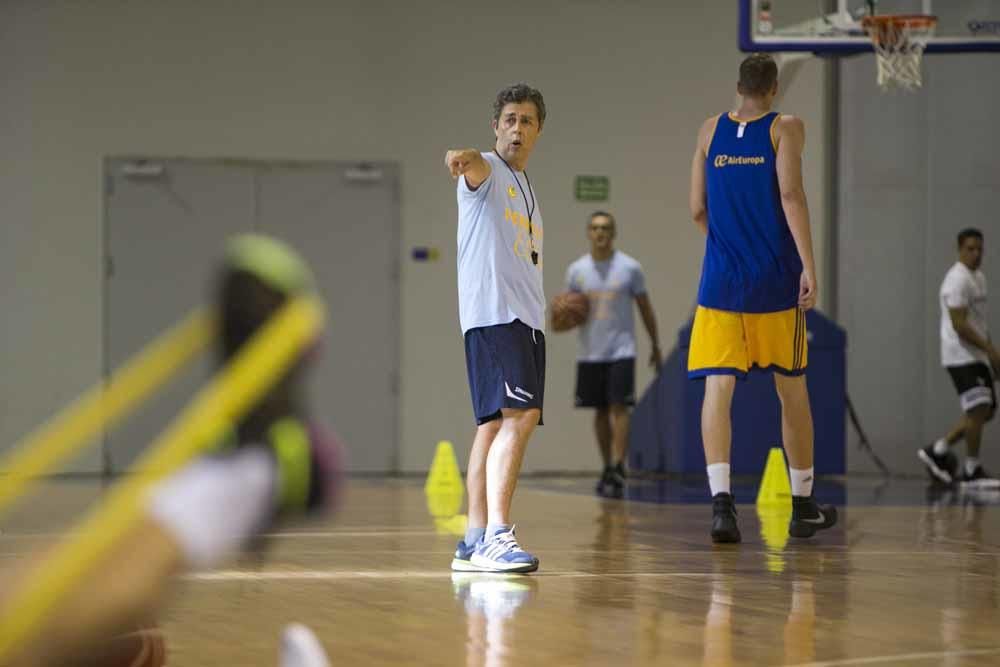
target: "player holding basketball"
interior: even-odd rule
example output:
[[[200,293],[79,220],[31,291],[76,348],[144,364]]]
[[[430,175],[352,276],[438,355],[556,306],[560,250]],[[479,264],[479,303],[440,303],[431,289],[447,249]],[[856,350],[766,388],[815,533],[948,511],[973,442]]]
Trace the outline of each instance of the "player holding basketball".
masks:
[[[738,110],[708,118],[700,128],[692,163],[690,205],[694,222],[707,236],[688,364],[689,378],[705,378],[705,395],[702,412],[702,433],[713,505],[712,538],[716,543],[741,541],[730,484],[731,406],[736,378],[744,378],[750,370],[773,372],[782,408],[782,437],[790,467],[793,507],[789,533],[804,538],[835,524],[837,516],[833,506],[818,506],[813,497],[813,426],[804,374],[807,362],[805,311],[816,304],[817,288],[808,210],[802,183],[801,160],[805,134],[803,121],[771,110],[777,87],[777,65],[767,54],[751,54],[740,64],[737,90],[742,99]]]
[[[517,84],[500,90],[494,102],[492,125],[496,138],[494,150],[457,149],[446,152],[445,163],[453,178],[457,178],[458,222],[458,280],[460,323],[464,336],[468,375],[475,419],[478,427],[469,458],[467,484],[469,499],[467,534],[456,548],[452,569],[528,572],[538,569],[538,559],[518,546],[510,516],[510,507],[527,442],[542,418],[545,365],[545,303],[542,282],[542,217],[525,168],[547,116],[542,93],[524,84]]]
[[[311,422],[305,405],[304,380],[311,363],[312,350],[308,348],[235,427],[231,443],[215,454],[202,457],[151,489],[142,519],[122,537],[77,589],[50,613],[34,638],[10,664],[35,666],[100,663],[98,658],[107,640],[155,617],[179,574],[216,567],[283,518],[330,509],[340,491],[342,470],[341,445]],[[218,360],[224,365],[292,297],[312,291],[311,272],[298,255],[284,244],[263,236],[245,235],[230,241],[218,284],[219,335]],[[283,638],[281,667],[324,667],[329,664],[316,638],[301,626],[291,626]]]
[[[981,269],[984,239],[981,230],[969,228],[958,234],[959,259],[946,274],[940,290],[941,318],[940,328],[942,365],[946,368],[959,394],[963,418],[948,434],[917,452],[933,479],[948,484],[957,481],[970,486],[1000,486],[1000,482],[987,473],[979,461],[979,452],[984,424],[995,416],[997,400],[994,382],[1000,371],[1000,353],[992,342],[988,332],[986,279]],[[962,438],[966,441],[967,455],[962,469],[956,480],[955,459],[948,449]]]
[[[614,247],[616,223],[612,214],[599,210],[590,216],[587,230],[591,250],[571,264],[566,273],[566,290],[587,294],[591,305],[589,319],[580,327],[576,389],[576,407],[596,408],[594,426],[604,469],[596,489],[600,495],[621,496],[625,480],[624,461],[628,447],[629,408],[635,404],[635,361],[636,349],[632,300],[637,304],[652,345],[650,365],[658,370],[662,360],[655,316],[645,285],[645,278],[640,263]]]

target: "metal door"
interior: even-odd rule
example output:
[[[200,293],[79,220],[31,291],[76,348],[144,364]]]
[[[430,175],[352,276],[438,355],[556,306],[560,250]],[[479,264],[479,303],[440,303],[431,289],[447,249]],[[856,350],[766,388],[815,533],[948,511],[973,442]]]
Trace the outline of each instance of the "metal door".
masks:
[[[144,158],[116,158],[106,160],[106,194],[105,369],[114,369],[197,305],[210,302],[214,275],[226,238],[242,231],[260,231],[287,240],[307,258],[315,272],[320,293],[328,304],[330,316],[326,351],[314,373],[312,397],[314,412],[348,441],[352,471],[393,472],[397,467],[398,273],[398,173],[393,165],[362,166],[345,163],[275,163]],[[105,469],[115,471],[127,470],[154,436],[163,429],[215,369],[210,354],[184,372],[140,412],[105,438]]]

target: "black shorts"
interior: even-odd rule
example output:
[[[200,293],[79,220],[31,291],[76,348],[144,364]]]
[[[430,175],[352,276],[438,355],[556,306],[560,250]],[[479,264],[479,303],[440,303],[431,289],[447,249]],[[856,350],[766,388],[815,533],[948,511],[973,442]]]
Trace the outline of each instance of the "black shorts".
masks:
[[[519,320],[506,324],[470,329],[465,335],[467,370],[474,415],[478,425],[500,418],[502,408],[520,409],[543,408],[545,376],[545,338],[542,332],[531,328]]]
[[[609,362],[578,362],[577,369],[576,396],[576,407],[601,408],[611,405],[620,405],[633,406],[635,402],[635,358],[628,358]]]
[[[997,400],[993,377],[990,369],[986,364],[979,362],[960,366],[952,366],[946,367],[959,395],[962,410],[968,412],[981,405],[988,405],[995,409],[997,405]]]

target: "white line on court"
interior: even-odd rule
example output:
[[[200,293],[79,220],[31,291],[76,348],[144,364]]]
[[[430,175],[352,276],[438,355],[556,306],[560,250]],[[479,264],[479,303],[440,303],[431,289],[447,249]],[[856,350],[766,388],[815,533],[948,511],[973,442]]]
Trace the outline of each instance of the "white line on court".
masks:
[[[370,530],[366,531],[329,531],[323,532],[319,531],[305,532],[283,532],[267,533],[263,536],[270,538],[328,538],[351,537],[377,537],[398,536],[435,535],[439,533],[432,529],[425,530],[386,530],[374,531]]]
[[[892,556],[914,558],[966,557],[973,556],[998,557],[997,551],[944,551],[940,550],[922,551],[860,550],[841,545],[822,545],[825,552],[829,555],[843,555],[853,557],[875,557]],[[265,537],[276,539],[301,538],[323,539],[378,537],[417,536],[453,537],[443,535],[435,530],[429,529],[423,530],[404,530],[319,531],[287,532],[265,533]],[[0,533],[0,542],[9,541],[50,539],[64,537],[72,531],[59,533],[45,532]],[[700,551],[688,549],[664,549],[655,545],[639,544],[639,550],[655,550],[658,554],[666,556],[677,555],[705,554],[712,553],[710,549]],[[756,549],[750,544],[745,543],[740,555],[778,554],[787,556],[806,552],[802,550],[771,550],[759,545]],[[576,549],[557,548],[543,550],[547,553],[578,553]],[[598,549],[594,552],[604,552],[615,551],[609,549]]]
[[[342,570],[284,571],[262,571],[256,572],[233,570],[222,570],[212,572],[198,573],[184,576],[187,580],[211,582],[238,581],[332,580],[362,579],[450,579],[454,573],[448,570],[414,571],[356,571]],[[713,573],[630,573],[626,572],[614,573],[592,573],[576,571],[555,571],[542,574],[532,574],[532,578],[546,579],[551,578],[612,578],[616,577],[629,578],[711,578],[717,576]],[[468,572],[461,575],[481,575],[485,577],[505,574],[496,572]]]
[[[1000,648],[993,648],[989,649],[975,649],[947,651],[902,654],[828,661],[811,662],[785,666],[789,667],[837,667],[851,665],[861,665],[914,660],[929,660],[954,657],[965,657],[981,655],[1000,654]]]
[[[381,537],[404,536],[430,536],[439,535],[438,531],[431,529],[423,530],[392,530],[336,531],[283,532],[266,533],[262,536],[270,538],[329,538],[352,537]],[[5,532],[0,535],[0,540],[16,540],[49,539],[64,537],[73,531],[68,530],[60,533],[31,532],[15,533]]]

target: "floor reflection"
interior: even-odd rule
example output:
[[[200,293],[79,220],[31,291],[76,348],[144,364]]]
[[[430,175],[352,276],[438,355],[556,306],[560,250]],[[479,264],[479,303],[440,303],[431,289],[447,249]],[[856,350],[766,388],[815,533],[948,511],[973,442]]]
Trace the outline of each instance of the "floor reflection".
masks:
[[[467,629],[466,650],[466,666],[471,667],[498,667],[513,663],[515,654],[513,639],[513,620],[520,610],[534,598],[539,588],[537,577],[513,574],[469,572],[454,572],[451,577],[454,597],[464,605]]]

